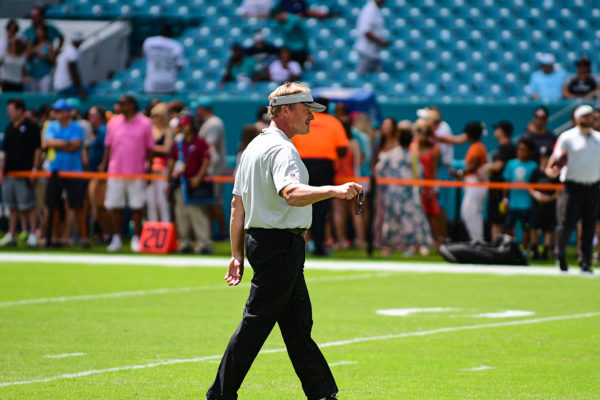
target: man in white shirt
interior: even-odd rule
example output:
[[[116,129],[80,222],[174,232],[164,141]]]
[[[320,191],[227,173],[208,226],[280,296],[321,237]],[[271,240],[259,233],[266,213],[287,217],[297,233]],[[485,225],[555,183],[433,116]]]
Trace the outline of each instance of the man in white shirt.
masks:
[[[177,41],[171,38],[171,29],[167,26],[163,26],[159,35],[147,38],[143,44],[143,53],[147,60],[146,75],[144,83],[144,93],[170,94],[174,94],[176,90],[175,85],[179,69],[183,67],[185,60],[183,46]]]
[[[279,82],[294,81],[298,81],[302,74],[302,68],[298,62],[291,59],[291,51],[285,47],[280,50],[279,58],[269,65],[269,76],[271,81]]]
[[[566,251],[569,240],[573,231],[580,220],[582,225],[581,242],[581,254],[580,265],[582,273],[592,273],[591,264],[592,249],[594,232],[600,200],[599,184],[600,180],[600,133],[592,129],[592,121],[593,108],[588,105],[581,105],[575,110],[574,115],[576,123],[575,127],[562,133],[558,139],[545,171],[548,176],[555,178],[560,175],[560,180],[565,183],[559,207],[564,208],[558,213],[559,219],[557,254],[557,262],[561,271],[568,272],[568,265],[566,259]]]
[[[84,86],[81,77],[78,66],[80,54],[79,48],[84,40],[83,32],[75,32],[71,38],[71,42],[66,45],[58,59],[53,83],[54,89],[60,96],[70,96],[77,95],[85,99],[88,95],[90,89]]]
[[[273,7],[273,0],[244,0],[241,6],[242,16],[246,17],[268,18],[270,12]]]
[[[272,119],[271,125],[252,141],[243,154],[235,178],[231,213],[230,234],[232,255],[225,278],[230,286],[239,285],[244,271],[244,252],[254,271],[251,288],[241,323],[231,338],[220,365],[214,382],[207,394],[207,400],[237,400],[237,392],[260,349],[277,322],[289,354],[308,400],[335,400],[338,389],[327,362],[311,336],[312,322],[311,303],[303,272],[305,256],[304,234],[311,224],[313,203],[330,198],[350,200],[363,191],[358,183],[350,182],[342,185],[317,187],[308,185],[308,171],[291,139],[294,135],[306,135],[309,131],[310,122],[314,119],[313,112],[324,112],[326,107],[313,101],[309,87],[296,83],[284,83],[269,95],[269,114]]]
[[[380,9],[386,0],[368,0],[368,2],[362,9],[359,15],[357,26],[358,37],[353,48],[359,53],[359,60],[357,68],[357,72],[362,75],[368,72],[379,71],[383,70],[380,55],[380,51],[382,47],[387,47],[390,43],[383,38],[383,33],[385,29],[385,22]]]

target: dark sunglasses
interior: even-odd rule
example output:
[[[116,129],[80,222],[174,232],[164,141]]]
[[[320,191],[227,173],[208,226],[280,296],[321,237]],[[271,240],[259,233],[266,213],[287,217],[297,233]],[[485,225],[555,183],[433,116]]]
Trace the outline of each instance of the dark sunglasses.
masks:
[[[355,197],[354,210],[355,215],[359,215],[362,212],[364,203],[364,192],[361,192]]]

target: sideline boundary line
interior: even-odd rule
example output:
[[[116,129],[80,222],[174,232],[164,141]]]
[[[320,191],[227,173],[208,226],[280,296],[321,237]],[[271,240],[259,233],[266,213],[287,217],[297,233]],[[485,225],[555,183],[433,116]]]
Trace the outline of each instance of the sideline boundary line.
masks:
[[[432,335],[444,333],[511,326],[515,326],[550,322],[577,319],[599,317],[600,312],[591,312],[589,313],[577,314],[539,318],[504,322],[441,328],[424,331],[408,332],[396,334],[358,338],[323,343],[319,344],[319,348],[335,347],[365,342],[397,339],[409,337],[415,337]],[[171,365],[186,363],[193,363],[220,359],[222,355],[215,355],[184,359],[163,360],[152,363],[91,370],[59,375],[52,377],[20,381],[4,382],[0,383],[0,387],[4,387],[30,384],[37,383],[46,383],[57,380],[66,379],[71,379],[104,373],[143,369]],[[259,355],[278,353],[288,351],[284,348],[262,350]]]
[[[564,273],[553,267],[533,267],[438,263],[416,263],[361,260],[362,261],[348,260],[320,260],[308,259],[305,264],[305,268],[309,270],[348,271],[375,271],[421,273],[470,274],[484,274],[508,276],[518,275],[533,276],[582,276],[577,269],[571,268],[568,273]],[[171,256],[104,255],[98,254],[91,255],[75,254],[70,255],[46,253],[8,253],[0,252],[0,262],[24,262],[93,265],[117,265],[152,266],[172,268],[193,267],[208,267],[225,269],[230,259],[226,257],[210,257],[203,256],[193,257]],[[586,275],[587,278],[592,278],[597,275]]]

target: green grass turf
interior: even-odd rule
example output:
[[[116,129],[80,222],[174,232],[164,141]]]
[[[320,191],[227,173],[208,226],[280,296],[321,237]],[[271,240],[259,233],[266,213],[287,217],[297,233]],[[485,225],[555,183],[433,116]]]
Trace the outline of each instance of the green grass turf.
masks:
[[[131,266],[85,266],[2,262],[0,272],[0,383],[40,379],[85,371],[146,364],[168,360],[215,356],[212,360],[104,373],[40,383],[0,387],[0,399],[201,399],[215,376],[218,360],[241,317],[251,275],[247,273],[242,287],[228,288],[223,283],[223,268],[174,268]],[[599,399],[600,387],[598,372],[600,364],[600,316],[511,326],[498,326],[361,342],[322,349],[329,363],[349,362],[332,367],[343,400],[382,399]],[[434,330],[585,313],[600,311],[600,279],[580,276],[551,277],[396,273],[367,275],[363,272],[335,272],[310,270],[306,272],[313,303],[315,326],[312,334],[318,343]],[[240,400],[303,400],[302,390],[285,352],[259,355],[239,392]],[[184,287],[195,287],[188,291],[37,304],[1,305],[19,300]],[[446,307],[457,309],[451,312],[421,313],[405,317],[392,317],[375,314],[377,309]],[[476,315],[507,310],[534,310],[535,316],[491,320]],[[276,327],[263,349],[282,349],[284,345]],[[86,356],[52,359],[43,356],[86,352]],[[480,365],[494,368],[480,371],[467,371]]]

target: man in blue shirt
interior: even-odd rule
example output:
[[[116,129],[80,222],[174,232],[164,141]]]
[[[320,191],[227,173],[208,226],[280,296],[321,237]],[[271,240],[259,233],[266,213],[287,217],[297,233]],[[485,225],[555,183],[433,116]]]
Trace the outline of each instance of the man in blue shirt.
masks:
[[[85,182],[80,179],[70,179],[58,177],[57,173],[62,171],[79,172],[83,171],[82,150],[84,138],[83,130],[80,124],[71,119],[71,107],[66,100],[60,98],[53,106],[58,120],[50,122],[47,126],[42,146],[47,150],[47,157],[50,162],[49,169],[53,174],[48,182],[45,195],[45,205],[54,212],[48,217],[53,219],[52,244],[58,246],[62,244],[58,238],[59,208],[62,204],[62,191],[66,191],[69,208],[75,212],[81,244],[84,248],[90,247],[87,241],[87,232],[84,209]],[[69,229],[65,229],[63,235],[62,242],[67,242],[69,234]],[[68,217],[66,223],[68,227],[70,222]]]
[[[514,237],[516,223],[520,219],[523,232],[523,247],[527,250],[529,243],[530,229],[530,225],[533,203],[531,196],[527,190],[512,189],[507,200],[508,190],[505,190],[505,195],[504,204],[508,203],[509,209],[506,221],[506,229],[508,234]],[[537,163],[531,159],[535,150],[535,143],[529,138],[524,137],[520,139],[517,148],[517,158],[508,161],[503,173],[503,177],[507,182],[522,183],[526,183],[530,182],[533,172],[537,170]]]
[[[568,74],[563,69],[555,67],[555,56],[549,53],[547,53],[540,56],[541,70],[535,72],[531,75],[528,93],[532,99],[546,101],[558,101],[562,99],[562,89]]]

